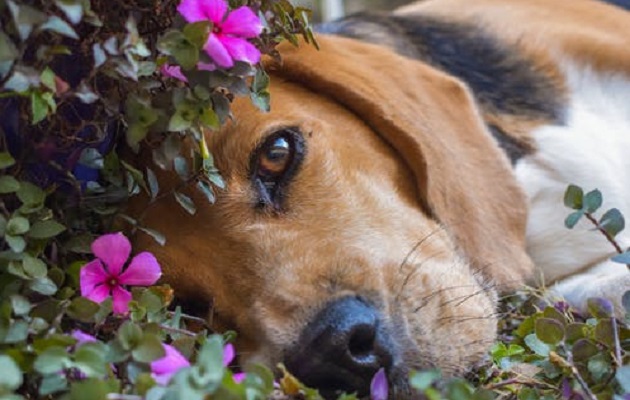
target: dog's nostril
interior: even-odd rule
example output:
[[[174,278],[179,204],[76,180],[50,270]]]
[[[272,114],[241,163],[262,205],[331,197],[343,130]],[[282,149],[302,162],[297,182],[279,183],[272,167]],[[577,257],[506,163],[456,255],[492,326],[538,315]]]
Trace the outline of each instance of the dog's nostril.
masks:
[[[364,359],[374,355],[374,349],[376,333],[376,327],[372,325],[358,325],[351,333],[348,345],[349,352],[352,357],[358,359]]]
[[[390,369],[394,362],[395,345],[388,332],[382,324],[378,311],[371,305],[355,297],[341,298],[330,304],[316,316],[305,329],[295,349],[288,353],[285,362],[289,370],[299,379],[307,385],[318,388],[325,398],[335,398],[339,392],[356,393],[360,396],[368,395],[371,380],[380,368]]]

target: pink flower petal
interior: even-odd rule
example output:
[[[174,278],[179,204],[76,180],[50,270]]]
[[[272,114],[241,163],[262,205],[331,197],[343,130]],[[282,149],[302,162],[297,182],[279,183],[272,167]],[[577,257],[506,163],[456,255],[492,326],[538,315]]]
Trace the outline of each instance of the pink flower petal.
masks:
[[[236,36],[246,38],[253,38],[259,36],[263,29],[263,26],[258,16],[247,6],[242,6],[230,13],[221,26],[221,30],[222,34]]]
[[[83,295],[82,296],[87,298],[92,301],[97,303],[101,303],[111,295],[109,287],[105,284],[96,286],[89,294]]]
[[[82,296],[86,297],[93,292],[96,286],[101,285],[109,278],[109,276],[103,267],[103,265],[99,259],[95,259],[82,267],[80,271],[80,287]]]
[[[211,21],[212,23],[219,24],[223,21],[224,16],[227,11],[228,7],[227,3],[223,0],[182,0],[177,9],[178,11],[184,18],[189,23],[207,20]]]
[[[214,71],[218,68],[217,67],[214,63],[209,63],[199,62],[197,65],[197,69],[203,71]]]
[[[130,264],[124,272],[119,276],[118,281],[120,284],[138,286],[136,285],[145,286],[153,285],[161,276],[161,268],[155,257],[150,252],[143,252],[136,255],[132,260]]]
[[[129,310],[128,304],[132,300],[132,296],[130,292],[118,286],[117,286],[112,289],[113,307],[113,312],[116,314],[126,314]]]
[[[164,76],[176,79],[184,82],[188,82],[188,81],[185,75],[184,76],[182,72],[180,66],[176,65],[163,64],[160,68],[159,70]]]
[[[242,373],[239,373],[233,374],[233,379],[235,383],[239,384],[243,381],[244,381],[246,377],[246,373],[240,372]]]
[[[243,61],[252,64],[259,63],[261,55],[259,50],[255,46],[244,39],[229,37],[225,36],[221,36],[220,40],[233,60]]]
[[[235,351],[234,347],[231,343],[227,343],[229,344],[226,344],[223,350],[223,366],[227,366],[231,363],[235,356]]]
[[[221,67],[228,68],[232,67],[234,64],[234,62],[228,51],[222,42],[216,34],[210,34],[204,48],[206,52],[212,59],[215,63]],[[224,39],[225,37],[220,38]]]
[[[386,375],[385,371],[382,367],[374,376],[371,382],[370,391],[370,396],[371,400],[388,400],[388,384]]]
[[[121,232],[102,235],[93,242],[91,247],[94,255],[104,262],[108,270],[109,274],[115,277],[119,275],[131,252],[131,245],[128,239]]]
[[[76,339],[78,340],[77,344],[81,344],[86,343],[95,342],[97,341],[96,337],[95,337],[80,330],[76,329],[72,331],[71,336]]]
[[[164,344],[165,356],[157,360],[153,361],[150,365],[152,376],[157,383],[161,385],[167,385],[169,381],[176,372],[182,368],[190,366],[189,361],[176,349],[172,346]]]

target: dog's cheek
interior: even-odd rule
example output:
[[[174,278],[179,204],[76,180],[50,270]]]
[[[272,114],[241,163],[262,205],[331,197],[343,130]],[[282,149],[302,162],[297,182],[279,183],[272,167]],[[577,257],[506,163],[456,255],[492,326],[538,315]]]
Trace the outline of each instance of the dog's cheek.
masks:
[[[402,304],[410,329],[410,334],[414,339],[421,355],[421,360],[407,360],[410,365],[420,367],[436,366],[449,375],[462,372],[484,357],[496,336],[496,293],[491,284],[482,283],[471,270],[468,264],[457,258],[450,261],[426,262],[418,266],[417,272],[408,284],[408,288],[404,293]]]

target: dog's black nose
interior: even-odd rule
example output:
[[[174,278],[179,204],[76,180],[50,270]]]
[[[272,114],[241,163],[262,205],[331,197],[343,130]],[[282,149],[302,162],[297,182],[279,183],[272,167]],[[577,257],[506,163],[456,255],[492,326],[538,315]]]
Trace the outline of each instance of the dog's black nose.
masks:
[[[392,366],[395,352],[393,341],[380,320],[378,311],[372,306],[357,297],[347,297],[335,301],[322,310],[303,331],[299,343],[285,358],[287,369],[306,385],[317,388],[324,397],[333,399],[338,392],[356,393],[360,396],[368,395],[371,381],[381,367],[387,371]]]

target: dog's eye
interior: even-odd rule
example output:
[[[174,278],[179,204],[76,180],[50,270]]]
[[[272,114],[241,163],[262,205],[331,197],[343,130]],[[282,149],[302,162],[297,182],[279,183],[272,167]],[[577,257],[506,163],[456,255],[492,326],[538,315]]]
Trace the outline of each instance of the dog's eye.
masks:
[[[301,163],[304,153],[304,141],[299,131],[295,128],[287,128],[276,132],[267,137],[254,153],[252,157],[252,181],[258,196],[257,206],[262,207],[271,206],[277,210],[282,209],[287,184],[294,175]]]

